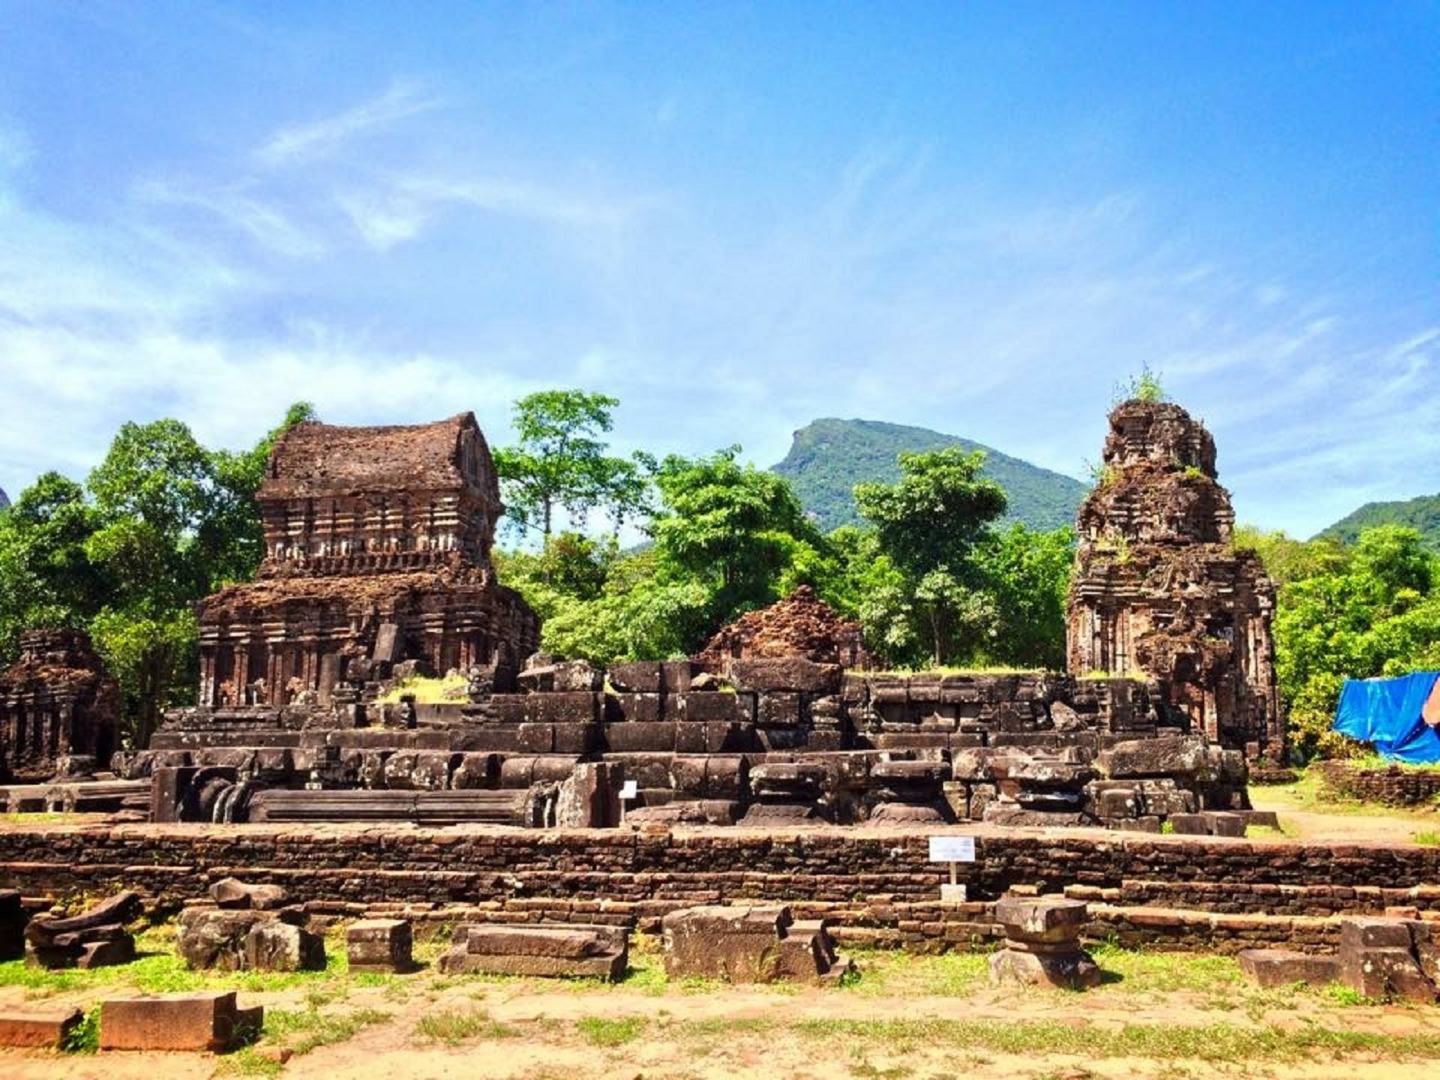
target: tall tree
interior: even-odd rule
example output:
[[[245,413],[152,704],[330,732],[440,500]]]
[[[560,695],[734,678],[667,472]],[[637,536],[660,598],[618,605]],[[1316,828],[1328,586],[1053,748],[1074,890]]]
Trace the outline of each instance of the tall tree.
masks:
[[[977,477],[985,455],[981,452],[967,453],[956,446],[923,453],[902,453],[898,458],[902,478],[895,484],[857,484],[855,496],[861,514],[875,524],[881,548],[906,578],[911,606],[927,626],[932,662],[938,666],[973,652],[994,629],[995,609],[980,586],[980,573],[971,559],[972,550],[992,521],[1004,512],[1007,497],[997,484]]]
[[[608,514],[618,524],[646,510],[648,486],[643,454],[629,459],[607,455],[608,443],[600,437],[613,427],[612,412],[620,404],[616,398],[577,390],[556,390],[531,394],[515,402],[513,420],[518,440],[515,446],[496,449],[494,457],[510,516],[528,529],[538,529],[547,545],[554,531],[556,510],[563,510],[573,524],[583,526],[588,514],[598,509]]]
[[[808,582],[826,544],[784,477],[736,462],[740,447],[731,447],[704,458],[667,457],[654,477],[664,506],[651,522],[662,575],[674,580],[685,578],[702,583],[711,593],[715,617],[722,621],[777,599],[781,590]]]

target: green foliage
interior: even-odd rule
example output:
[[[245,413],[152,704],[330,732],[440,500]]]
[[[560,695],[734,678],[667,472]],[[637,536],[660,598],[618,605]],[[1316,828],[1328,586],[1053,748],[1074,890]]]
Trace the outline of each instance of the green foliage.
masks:
[[[1432,552],[1440,553],[1440,494],[1417,497],[1409,500],[1367,503],[1320,532],[1316,538],[1348,545],[1356,543],[1364,530],[1382,525],[1396,525],[1414,529],[1420,533],[1423,546]]]
[[[1074,560],[1074,533],[1069,527],[1046,532],[1034,532],[1017,523],[1005,531],[988,535],[977,547],[974,558],[985,589],[993,598],[997,616],[984,659],[991,662],[1058,670],[1065,668],[1065,617],[1070,579]]]
[[[86,1011],[81,1022],[69,1031],[64,1038],[62,1049],[65,1053],[90,1055],[99,1052],[100,1009],[98,1005]]]
[[[531,394],[515,402],[512,418],[518,439],[516,446],[496,449],[494,459],[511,519],[526,529],[539,529],[547,543],[553,532],[555,511],[562,508],[574,525],[583,527],[589,513],[602,509],[618,525],[648,508],[648,459],[641,455],[628,459],[606,456],[607,443],[598,438],[613,428],[612,412],[619,403],[614,397],[576,390],[557,390]]]
[[[39,478],[0,519],[0,660],[12,656],[20,629],[37,626],[71,626],[87,629],[122,687],[123,717],[129,739],[143,744],[163,707],[186,699],[195,682],[195,602],[227,581],[252,576],[261,554],[260,524],[254,500],[272,441],[291,424],[312,417],[309,405],[293,405],[283,424],[247,453],[209,452],[198,443],[185,425],[175,420],[123,425],[84,488],[54,473]]]
[[[1164,402],[1167,397],[1161,382],[1161,374],[1144,363],[1139,374],[1117,384],[1112,395],[1112,404],[1133,400],[1150,403]]]
[[[1339,550],[1329,539],[1300,543],[1280,535],[1242,536],[1236,543],[1253,544],[1281,582],[1274,626],[1277,678],[1288,711],[1292,745],[1300,757],[1345,755],[1359,748],[1331,730],[1338,697],[1345,678],[1387,677],[1440,666],[1440,560],[1426,549],[1418,532],[1396,526],[1382,526],[1363,532],[1353,549]]]
[[[818,528],[828,533],[842,526],[860,526],[863,520],[854,499],[855,486],[866,483],[892,484],[901,478],[897,457],[901,452],[921,452],[957,446],[967,452],[984,451],[983,478],[997,482],[1007,493],[1009,505],[999,524],[1022,523],[1034,531],[1073,526],[1086,486],[1076,479],[1038,467],[972,441],[921,428],[880,422],[832,419],[818,419],[795,433],[788,455],[771,470],[789,479],[807,512],[813,515]]]
[[[855,497],[862,514],[875,525],[879,545],[904,580],[910,611],[924,623],[932,661],[937,666],[974,653],[997,619],[992,598],[978,587],[982,576],[971,558],[973,548],[1005,506],[1005,493],[997,484],[978,478],[983,454],[950,447],[938,451],[900,454],[901,480],[894,485],[862,484],[855,488]]]

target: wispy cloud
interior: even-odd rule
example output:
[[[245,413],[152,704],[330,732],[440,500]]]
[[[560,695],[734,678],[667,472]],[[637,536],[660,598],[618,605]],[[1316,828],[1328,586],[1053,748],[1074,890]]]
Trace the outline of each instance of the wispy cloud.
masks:
[[[401,120],[435,109],[441,104],[437,98],[424,94],[417,85],[396,81],[381,95],[338,113],[317,120],[285,127],[278,131],[254,152],[254,160],[264,167],[275,169],[306,164],[331,156],[352,140],[387,130]]]

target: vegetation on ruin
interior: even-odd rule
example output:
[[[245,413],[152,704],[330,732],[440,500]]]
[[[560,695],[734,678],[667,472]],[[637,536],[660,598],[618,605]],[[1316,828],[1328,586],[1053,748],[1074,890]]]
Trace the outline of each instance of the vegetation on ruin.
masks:
[[[617,401],[604,395],[564,389],[527,396],[516,403],[517,443],[495,451],[507,503],[542,541],[495,555],[501,580],[519,590],[543,618],[545,648],[598,663],[690,655],[732,619],[808,584],[844,617],[861,621],[876,663],[885,668],[1064,668],[1064,605],[1075,543],[1070,529],[1041,532],[998,516],[1016,495],[996,485],[994,463],[954,444],[903,455],[886,481],[863,482],[856,493],[867,520],[822,533],[812,512],[782,476],[741,463],[737,446],[696,458],[612,455],[605,439]],[[121,686],[127,739],[140,744],[164,708],[194,699],[196,653],[194,603],[225,584],[251,578],[262,556],[262,533],[254,500],[274,438],[312,412],[301,403],[249,451],[208,451],[176,420],[124,425],[84,485],[53,473],[39,478],[0,513],[0,663],[13,658],[21,629],[65,625],[86,629]],[[1327,536],[1307,541],[1241,527],[1235,546],[1257,552],[1279,587],[1275,632],[1278,677],[1299,757],[1358,751],[1329,732],[1342,680],[1440,667],[1440,557],[1424,533],[1390,524],[1362,530],[1351,544]],[[1145,371],[1120,392],[1141,401],[1163,392],[1154,373]],[[405,689],[421,700],[448,700],[455,688],[425,684]],[[649,540],[627,549],[609,528],[622,521]],[[812,456],[830,452],[817,424]]]
[[[181,422],[167,419],[144,424],[125,423],[83,486],[53,472],[38,478],[0,517],[0,660],[14,656],[19,633],[28,628],[70,626],[88,630],[107,666],[120,682],[127,735],[142,746],[164,707],[192,699],[196,674],[196,626],[192,605],[225,584],[252,578],[263,553],[263,536],[254,500],[273,442],[287,428],[313,416],[309,404],[292,405],[281,424],[245,453],[205,450]]]

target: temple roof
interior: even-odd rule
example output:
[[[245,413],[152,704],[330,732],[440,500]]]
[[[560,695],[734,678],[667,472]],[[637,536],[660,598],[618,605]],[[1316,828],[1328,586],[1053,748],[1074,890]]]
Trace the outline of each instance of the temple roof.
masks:
[[[261,501],[359,494],[377,494],[471,488],[490,502],[499,503],[498,483],[488,446],[472,412],[468,412],[440,421],[419,425],[362,427],[345,427],[312,422],[300,423],[282,435],[273,449],[258,496]]]

